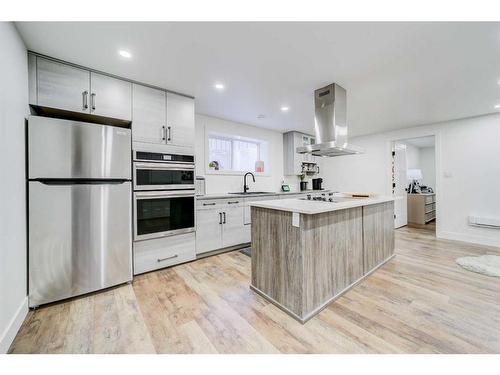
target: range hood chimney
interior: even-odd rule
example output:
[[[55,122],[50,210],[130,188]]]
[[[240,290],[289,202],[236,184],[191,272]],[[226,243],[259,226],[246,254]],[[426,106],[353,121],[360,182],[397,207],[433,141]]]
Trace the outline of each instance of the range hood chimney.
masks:
[[[337,84],[333,83],[325,87],[315,90],[314,94],[315,108],[315,128],[316,144],[306,146],[297,148],[297,152],[303,154],[308,153],[317,156],[329,157],[356,154],[365,152],[362,148],[347,143],[347,129],[346,90]]]

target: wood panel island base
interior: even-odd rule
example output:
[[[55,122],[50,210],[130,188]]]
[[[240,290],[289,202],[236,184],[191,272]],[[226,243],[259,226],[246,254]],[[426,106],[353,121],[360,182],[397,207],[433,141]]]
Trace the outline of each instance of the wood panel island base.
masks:
[[[252,227],[251,289],[261,295],[299,321],[304,323],[318,313],[332,301],[354,286],[394,256],[394,238],[393,199],[388,197],[341,200],[337,203],[300,200],[296,199],[255,202],[251,207]]]

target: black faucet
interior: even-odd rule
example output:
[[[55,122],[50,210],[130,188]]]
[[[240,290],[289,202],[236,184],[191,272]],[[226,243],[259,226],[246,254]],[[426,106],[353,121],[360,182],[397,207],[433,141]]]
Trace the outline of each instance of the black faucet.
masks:
[[[244,176],[244,185],[243,190],[244,188],[244,193],[246,193],[249,189],[248,184],[247,186],[246,179],[247,175],[251,175],[253,179],[253,182],[255,182],[255,177],[252,172],[247,172]]]

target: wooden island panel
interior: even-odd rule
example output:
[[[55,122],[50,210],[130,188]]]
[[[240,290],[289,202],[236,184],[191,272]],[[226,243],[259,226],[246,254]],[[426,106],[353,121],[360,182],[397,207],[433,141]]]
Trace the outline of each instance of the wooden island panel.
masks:
[[[354,281],[360,278],[363,272],[362,241],[362,207],[358,207],[350,209],[335,211],[314,215],[303,215],[303,234],[304,248],[303,254],[304,264],[303,313],[303,317],[310,314],[323,303],[342,291]]]
[[[363,207],[363,232],[364,264],[364,269],[368,271],[376,267],[386,259],[393,255],[394,251],[394,213],[393,202],[387,202],[375,205],[367,206]]]
[[[252,217],[252,255],[251,259],[252,269],[257,269],[261,272],[252,272],[251,285],[255,286],[268,297],[282,304],[298,314],[302,314],[302,291],[303,277],[302,248],[300,232],[300,228],[292,226],[292,213],[288,212],[252,207],[251,213]]]

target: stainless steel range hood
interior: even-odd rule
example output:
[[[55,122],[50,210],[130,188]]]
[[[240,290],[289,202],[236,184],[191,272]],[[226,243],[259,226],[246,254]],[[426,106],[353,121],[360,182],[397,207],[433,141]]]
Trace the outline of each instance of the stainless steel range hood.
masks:
[[[302,154],[309,153],[315,156],[320,156],[329,157],[364,153],[363,148],[352,145],[347,142],[347,125],[346,121],[347,117],[346,104],[346,90],[337,84],[333,83],[325,87],[315,90],[314,94],[315,106],[315,128],[316,144],[306,146],[297,148],[297,152]]]

